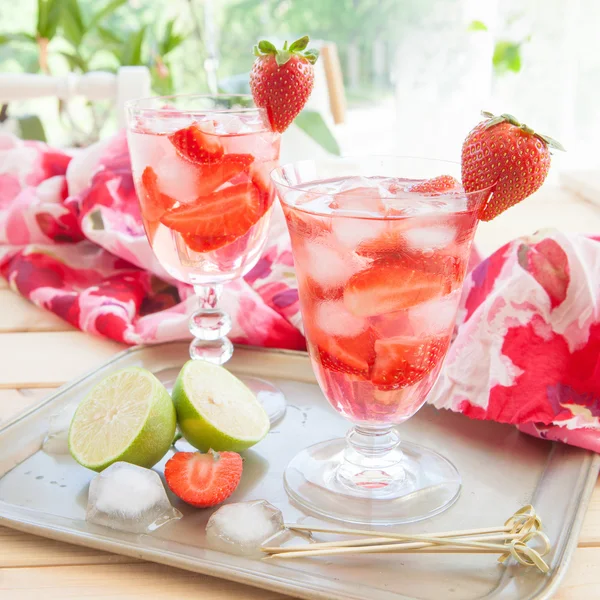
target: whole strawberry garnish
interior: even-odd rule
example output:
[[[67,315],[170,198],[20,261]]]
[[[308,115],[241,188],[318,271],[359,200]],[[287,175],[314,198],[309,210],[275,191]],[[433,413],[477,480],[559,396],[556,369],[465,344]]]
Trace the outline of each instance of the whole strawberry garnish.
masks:
[[[250,88],[257,107],[265,108],[272,130],[280,133],[286,130],[305,105],[312,91],[314,83],[314,66],[319,54],[317,49],[306,49],[309,39],[307,35],[293,42],[288,48],[286,41],[282,50],[278,50],[273,44],[265,40],[260,41],[254,49],[256,57],[250,76]]]
[[[482,112],[486,119],[477,125],[469,134],[463,143],[462,152],[462,182],[466,193],[492,188],[492,194],[480,209],[479,218],[484,221],[491,220],[515,204],[534,193],[544,182],[550,166],[550,148],[565,150],[559,143],[547,136],[539,134],[509,114],[495,116],[490,113]]]

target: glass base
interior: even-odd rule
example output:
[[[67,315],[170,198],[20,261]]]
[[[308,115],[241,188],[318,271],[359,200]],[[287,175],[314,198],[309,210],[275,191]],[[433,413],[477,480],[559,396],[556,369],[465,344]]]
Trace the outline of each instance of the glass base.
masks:
[[[258,378],[248,377],[240,377],[243,383],[251,389],[267,413],[272,426],[282,418],[286,412],[286,401],[285,396],[281,390],[271,383]]]
[[[355,451],[356,445],[351,438],[357,432],[351,431],[347,439],[334,439],[311,446],[296,455],[286,469],[284,476],[285,489],[292,500],[307,511],[326,518],[348,523],[382,525],[389,525],[414,522],[436,515],[447,509],[458,499],[461,488],[461,478],[453,464],[435,451],[409,442],[397,442],[392,451],[385,454],[385,463],[379,462],[378,469],[369,468],[362,455]]]

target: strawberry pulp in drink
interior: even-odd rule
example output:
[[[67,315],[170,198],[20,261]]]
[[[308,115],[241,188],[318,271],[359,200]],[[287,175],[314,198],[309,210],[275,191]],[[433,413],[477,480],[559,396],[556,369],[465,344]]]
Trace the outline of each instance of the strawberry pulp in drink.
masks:
[[[304,184],[303,189],[281,195],[292,242],[304,325],[312,364],[322,389],[332,405],[348,419],[361,424],[398,424],[409,418],[421,407],[437,376],[451,340],[462,284],[467,266],[474,229],[477,223],[477,207],[472,205],[457,181],[447,177],[424,181],[377,177],[347,177]]]
[[[130,127],[128,136],[133,174],[140,203],[141,212],[148,239],[160,263],[177,280],[197,284],[229,281],[246,273],[258,259],[265,240],[275,192],[268,173],[277,165],[279,150],[279,135],[265,130],[261,121],[254,116],[246,118],[224,114],[187,120],[175,111],[171,114],[167,111],[152,120],[141,117]]]

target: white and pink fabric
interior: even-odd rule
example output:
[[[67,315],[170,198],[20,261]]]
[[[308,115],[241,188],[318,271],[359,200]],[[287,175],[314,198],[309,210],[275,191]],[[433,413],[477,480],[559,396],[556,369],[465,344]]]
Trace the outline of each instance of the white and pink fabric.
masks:
[[[187,317],[196,302],[190,287],[171,280],[154,259],[143,230],[134,189],[125,134],[121,133],[71,156],[40,143],[21,141],[7,134],[0,136],[0,274],[8,280],[12,289],[84,331],[129,344],[152,343],[188,338]],[[548,232],[509,243],[473,268],[465,283],[456,335],[442,373],[429,399],[435,406],[460,412],[470,417],[514,424],[528,434],[600,451],[600,237]],[[281,213],[277,211],[263,258],[244,279],[226,286],[222,304],[234,318],[233,342],[292,349],[305,349],[289,238]]]

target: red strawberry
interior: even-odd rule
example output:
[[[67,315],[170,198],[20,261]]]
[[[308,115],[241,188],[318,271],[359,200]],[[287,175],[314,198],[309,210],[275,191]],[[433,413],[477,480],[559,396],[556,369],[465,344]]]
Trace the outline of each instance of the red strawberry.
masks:
[[[226,187],[208,196],[199,198],[195,204],[185,205],[170,210],[162,216],[161,221],[165,226],[180,233],[207,238],[227,236],[239,237],[247,232],[259,219],[265,213],[262,209],[258,190],[253,184],[249,183]]]
[[[373,332],[369,329],[358,335],[353,337],[325,336],[310,336],[316,338],[310,340],[316,347],[318,354],[318,359],[326,369],[360,376],[368,380],[371,365],[374,359],[374,339]]]
[[[250,176],[251,180],[256,186],[258,188],[262,204],[265,212],[270,208],[275,198],[275,188],[273,183],[270,178],[271,171],[277,167],[277,162],[275,161],[256,163],[250,168]]]
[[[225,154],[220,161],[212,163],[200,165],[198,168],[199,175],[198,196],[204,196],[209,194],[225,183],[231,180],[248,169],[255,159],[251,154]]]
[[[190,162],[197,164],[207,163],[220,160],[224,152],[222,144],[219,136],[202,131],[198,125],[195,123],[188,127],[177,131],[169,136],[169,139],[180,156]]]
[[[408,308],[449,292],[451,287],[445,276],[439,273],[429,273],[412,269],[405,259],[399,259],[386,258],[374,261],[369,268],[354,275],[349,279],[344,291],[344,306],[355,315],[365,317],[376,316]]]
[[[439,362],[445,355],[449,342],[447,337],[416,338],[401,336],[384,339],[380,339],[375,342],[375,360],[371,374],[371,380],[373,384],[388,389],[397,389],[413,385],[420,381],[436,367]]]
[[[314,65],[318,57],[318,51],[313,49],[306,49],[309,40],[308,36],[304,36],[287,47],[287,41],[282,50],[277,50],[275,46],[266,40],[261,41],[254,49],[256,57],[250,76],[250,87],[256,106],[266,109],[267,114],[272,130],[280,133],[286,130],[307,102],[314,85]]]
[[[172,492],[185,502],[198,508],[212,507],[226,500],[236,490],[241,478],[243,465],[241,456],[234,452],[224,452],[218,453],[211,450],[205,454],[197,452],[177,452],[168,461],[165,466],[164,473],[167,483]]]
[[[422,181],[408,187],[405,191],[436,195],[451,191],[460,191],[461,185],[456,179],[449,175],[442,175],[431,179]]]
[[[559,143],[547,136],[535,133],[532,129],[516,120],[512,115],[506,114],[497,117],[489,113],[483,112],[486,119],[477,125],[469,134],[463,143],[462,152],[462,182],[466,192],[474,192],[492,187],[492,194],[480,208],[479,219],[486,221],[491,220],[515,204],[534,193],[543,183],[550,167],[550,147],[565,150]]]
[[[182,234],[184,240],[187,246],[192,250],[196,252],[206,252],[218,249],[231,243],[237,239],[237,237],[233,235],[221,236],[205,237],[192,234]]]
[[[140,201],[141,211],[145,219],[150,222],[158,221],[165,212],[175,204],[175,200],[169,196],[160,192],[158,185],[158,179],[156,173],[151,166],[147,166],[142,173]]]

